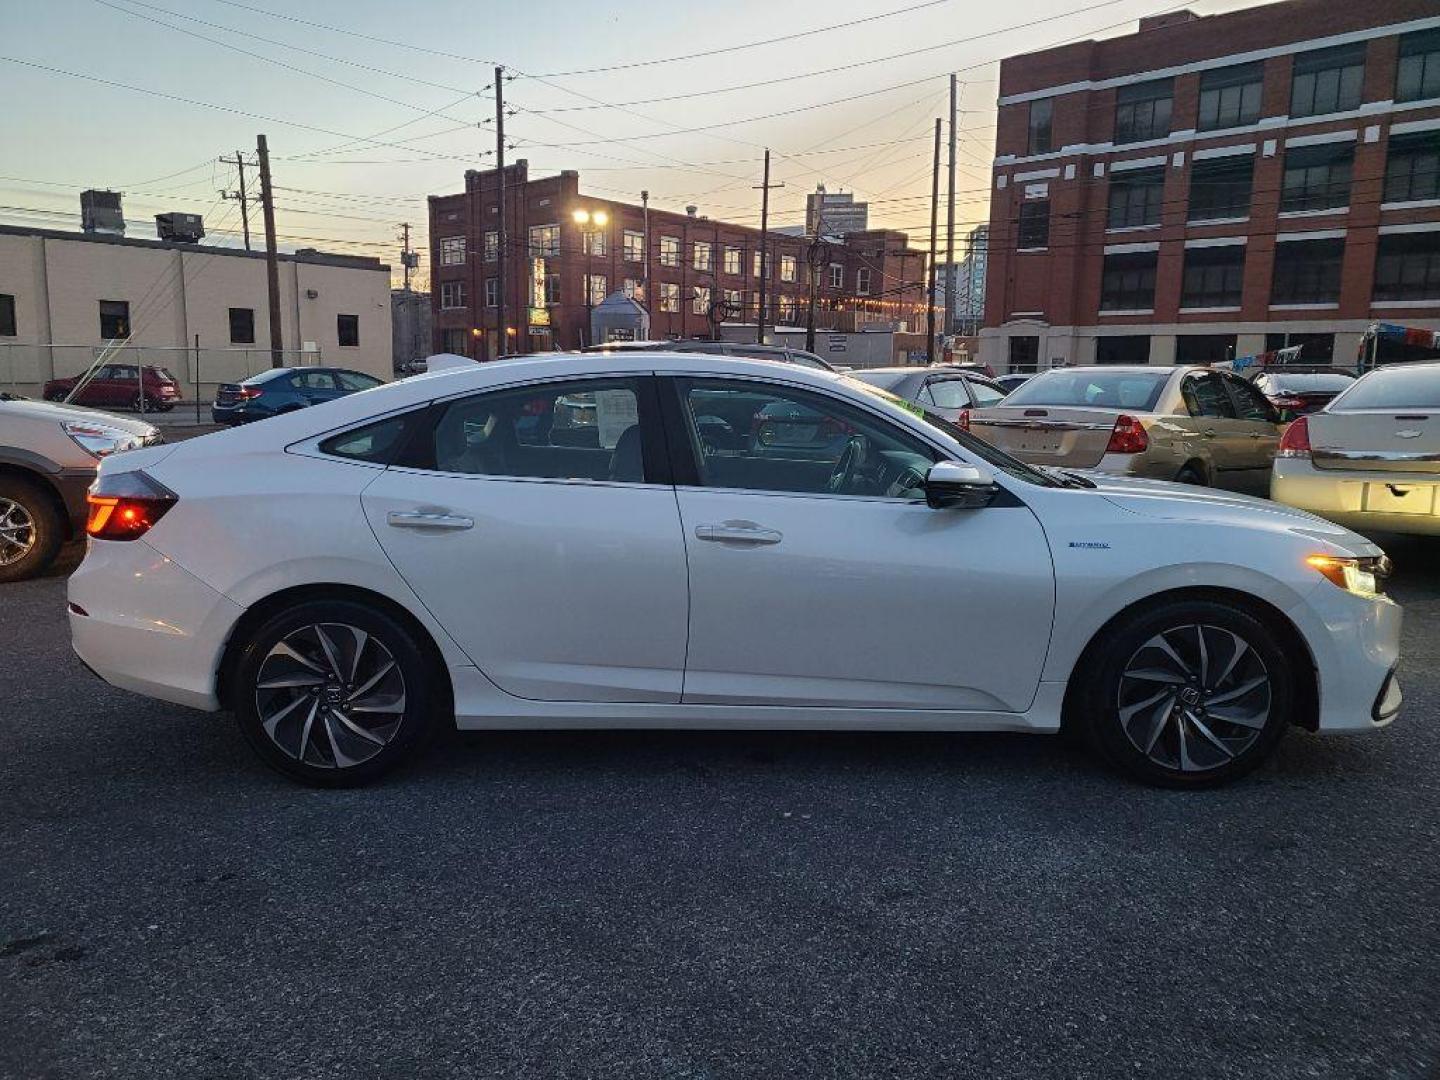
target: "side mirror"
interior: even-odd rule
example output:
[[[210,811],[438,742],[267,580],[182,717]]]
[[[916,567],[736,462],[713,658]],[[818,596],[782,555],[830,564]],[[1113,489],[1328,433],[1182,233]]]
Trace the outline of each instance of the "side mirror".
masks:
[[[934,464],[926,475],[924,488],[928,505],[935,509],[979,509],[990,504],[998,490],[992,475],[981,467],[954,461],[942,461]]]

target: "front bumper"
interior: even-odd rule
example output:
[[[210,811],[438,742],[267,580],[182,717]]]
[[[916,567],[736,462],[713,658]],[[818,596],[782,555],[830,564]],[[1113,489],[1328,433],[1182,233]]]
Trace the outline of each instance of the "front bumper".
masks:
[[[1306,598],[1308,603],[1297,606],[1290,613],[1308,641],[1316,666],[1319,686],[1318,730],[1323,733],[1371,731],[1391,723],[1400,710],[1400,694],[1395,672],[1399,662],[1402,608],[1386,597],[1360,597],[1322,579]]]

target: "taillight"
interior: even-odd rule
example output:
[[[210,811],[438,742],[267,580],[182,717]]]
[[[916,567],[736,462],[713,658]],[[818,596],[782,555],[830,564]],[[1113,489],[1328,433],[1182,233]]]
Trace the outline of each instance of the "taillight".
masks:
[[[1303,399],[1287,397],[1277,397],[1270,399],[1272,404],[1277,408],[1282,409],[1291,409],[1303,407],[1306,403]]]
[[[1148,449],[1148,435],[1142,423],[1134,417],[1123,414],[1116,419],[1105,453],[1116,453],[1127,454],[1142,453]]]
[[[241,386],[238,391],[239,397],[245,400],[252,400],[262,396],[263,390],[258,387],[249,387]]]
[[[962,408],[959,412],[957,419],[957,425],[963,430],[970,431],[970,408]]]
[[[102,474],[87,493],[89,511],[86,529],[87,534],[95,538],[118,541],[133,540],[145,534],[177,501],[178,496],[141,471],[132,471],[110,475]]]
[[[1311,454],[1311,445],[1308,430],[1308,417],[1302,416],[1292,421],[1283,434],[1277,452],[1277,456],[1287,458],[1309,458]]]

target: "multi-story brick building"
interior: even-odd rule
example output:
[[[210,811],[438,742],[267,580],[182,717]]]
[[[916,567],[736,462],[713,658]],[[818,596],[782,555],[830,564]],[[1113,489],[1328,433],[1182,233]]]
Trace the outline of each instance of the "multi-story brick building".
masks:
[[[1308,358],[1350,361],[1365,327],[1378,320],[1440,328],[1440,7],[1435,0],[1375,0],[1359,5],[1326,0],[1289,0],[1208,18],[1181,11],[1141,20],[1137,34],[1064,46],[1005,60],[1001,67],[982,357],[1000,369],[1031,369],[1059,362],[1205,362],[1302,343]]]
[[[652,338],[711,337],[718,322],[756,322],[760,299],[760,230],[582,194],[577,171],[531,180],[523,159],[506,169],[507,234],[504,272],[509,345],[501,349],[498,336],[499,244],[498,171],[467,171],[465,192],[429,199],[435,349],[488,359],[504,353],[576,348],[589,343],[589,310],[617,290],[633,296],[650,312]],[[830,244],[818,272],[818,325],[826,329],[853,329],[867,322],[923,327],[925,314],[925,256],[909,247],[907,235],[887,229],[848,234],[843,244]],[[809,242],[804,237],[770,235],[766,324],[804,324],[809,298]]]

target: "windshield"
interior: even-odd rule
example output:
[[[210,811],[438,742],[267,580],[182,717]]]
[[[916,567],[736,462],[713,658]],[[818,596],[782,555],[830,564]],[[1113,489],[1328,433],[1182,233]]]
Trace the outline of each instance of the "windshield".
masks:
[[[883,389],[847,375],[845,380],[867,393],[882,410],[893,414],[902,412],[912,417],[918,417],[993,467],[1019,480],[1044,487],[1064,487],[1064,483],[1053,476],[1012,457],[938,415],[913,402],[907,401]]]
[[[849,372],[849,377],[888,391],[892,391],[913,373],[904,371],[861,370]]]
[[[1152,412],[1171,371],[1163,370],[1152,373],[1132,370],[1104,371],[1092,369],[1057,369],[1037,375],[1013,390],[1004,400],[1003,405],[1067,406]]]
[[[1337,393],[1347,388],[1356,381],[1353,377],[1339,373],[1310,373],[1306,374],[1267,375],[1265,388],[1295,393],[1331,391]]]
[[[1330,404],[1327,411],[1336,412],[1373,409],[1384,410],[1440,409],[1440,364],[1419,364],[1414,366],[1383,368],[1368,374],[1355,382]]]

